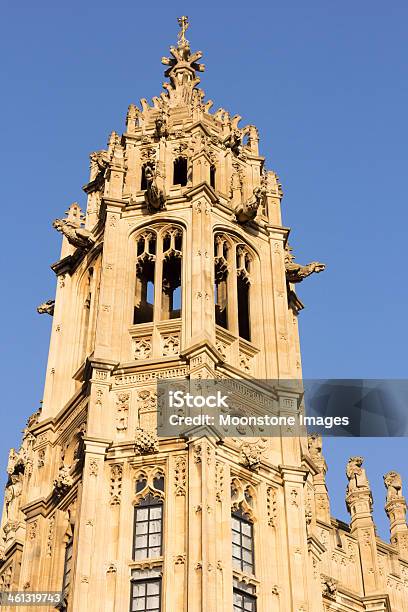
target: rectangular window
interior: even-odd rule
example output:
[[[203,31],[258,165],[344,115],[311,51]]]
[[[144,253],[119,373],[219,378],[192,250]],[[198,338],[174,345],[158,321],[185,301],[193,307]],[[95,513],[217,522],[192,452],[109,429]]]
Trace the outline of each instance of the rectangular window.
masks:
[[[131,601],[130,612],[161,612],[161,578],[158,571],[154,570],[141,571],[136,569],[132,572],[131,587]]]
[[[232,516],[232,554],[233,566],[246,573],[253,574],[254,570],[253,534],[253,525],[241,515],[235,512]]]
[[[162,503],[158,503],[150,505],[143,505],[143,501],[140,505],[135,507],[134,524],[134,536],[133,559],[138,560],[148,558],[156,558],[161,556],[162,552],[162,523],[163,507]]]
[[[256,612],[256,598],[254,594],[255,590],[254,586],[245,584],[234,580],[233,597],[233,612]]]

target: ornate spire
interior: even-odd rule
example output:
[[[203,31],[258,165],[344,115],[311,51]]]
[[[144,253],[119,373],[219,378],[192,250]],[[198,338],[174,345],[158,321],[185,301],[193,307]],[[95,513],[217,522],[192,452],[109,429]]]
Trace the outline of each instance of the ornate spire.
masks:
[[[204,64],[196,63],[202,56],[201,50],[191,54],[189,42],[184,35],[189,25],[188,16],[183,16],[177,19],[180,26],[180,31],[178,34],[178,40],[177,47],[170,47],[170,53],[172,57],[162,57],[162,63],[169,67],[165,72],[165,76],[170,79],[170,83],[165,82],[163,86],[168,92],[171,106],[176,106],[190,103],[193,90],[200,81],[199,77],[196,75],[196,71],[203,72],[205,68]]]

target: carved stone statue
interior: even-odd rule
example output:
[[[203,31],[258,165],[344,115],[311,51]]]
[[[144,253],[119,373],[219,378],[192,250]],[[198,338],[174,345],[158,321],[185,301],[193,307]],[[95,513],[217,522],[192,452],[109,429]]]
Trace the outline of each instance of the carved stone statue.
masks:
[[[325,270],[325,264],[316,261],[310,263],[306,265],[301,265],[295,262],[292,253],[292,249],[286,244],[285,251],[285,261],[286,277],[289,282],[296,283],[301,282],[305,278],[314,273],[319,273]]]
[[[239,223],[245,223],[255,218],[257,214],[259,208],[265,201],[266,195],[266,191],[265,187],[258,187],[260,186],[254,188],[253,194],[252,198],[245,203],[238,206],[235,211],[236,218]]]
[[[359,490],[360,489],[369,489],[370,487],[368,479],[366,475],[366,471],[362,466],[364,459],[359,456],[355,457],[351,457],[348,462],[346,469],[346,474],[349,481],[347,493],[351,493]]]
[[[399,499],[403,498],[402,491],[402,480],[400,474],[394,471],[390,471],[383,477],[385,486],[387,490],[387,499],[386,497],[387,502],[395,499]]]
[[[233,129],[224,141],[224,145],[228,148],[230,148],[233,153],[237,156],[241,153],[242,147],[242,135],[241,130],[237,129]]]
[[[48,301],[41,304],[37,307],[37,312],[40,314],[49,314],[51,317],[54,313],[54,311],[55,301],[53,300],[48,300]]]
[[[71,221],[64,219],[55,219],[52,226],[65,236],[70,244],[77,248],[87,250],[91,248],[95,242],[95,239],[90,232]]]
[[[91,170],[91,181],[99,177],[103,176],[109,164],[108,155],[106,151],[102,150],[98,151],[95,151],[90,154]]]
[[[6,487],[5,494],[5,500],[6,516],[8,521],[18,519],[19,505],[20,503],[19,498],[22,492],[22,482],[23,474],[12,474],[9,479],[9,483]]]
[[[316,462],[319,462],[323,460],[322,449],[322,438],[321,434],[315,433],[311,433],[308,437],[308,447],[311,458]]]
[[[158,188],[155,172],[150,166],[146,166],[145,171],[145,175],[147,186],[145,193],[145,200],[148,206],[150,212],[159,210],[164,208],[165,200],[164,192]]]
[[[165,137],[168,135],[166,116],[162,115],[163,116],[159,117],[155,120],[156,134],[158,138]]]

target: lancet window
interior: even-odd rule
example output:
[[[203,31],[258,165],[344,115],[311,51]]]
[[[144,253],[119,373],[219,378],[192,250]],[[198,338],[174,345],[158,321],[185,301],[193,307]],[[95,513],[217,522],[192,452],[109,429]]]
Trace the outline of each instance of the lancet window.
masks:
[[[186,157],[180,156],[175,159],[173,165],[173,185],[187,186],[187,182],[188,166]]]
[[[156,229],[149,229],[142,232],[137,239],[136,272],[135,298],[133,324],[180,318],[181,314],[182,255],[183,234],[180,227],[172,225]]]
[[[251,314],[250,310],[252,275],[252,266],[253,258],[247,246],[234,238],[225,234],[217,233],[214,240],[214,273],[215,285],[214,289],[215,311],[215,318],[216,324],[230,331],[234,334],[246,340],[251,341]]]

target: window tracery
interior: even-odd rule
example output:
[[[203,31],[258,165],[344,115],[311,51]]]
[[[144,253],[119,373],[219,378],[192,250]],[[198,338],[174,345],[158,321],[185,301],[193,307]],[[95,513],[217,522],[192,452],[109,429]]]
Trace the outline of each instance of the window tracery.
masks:
[[[181,314],[182,253],[183,237],[182,229],[175,225],[169,225],[161,228],[144,230],[138,237],[136,243],[136,281],[133,324],[137,324],[179,318]]]
[[[234,334],[246,340],[251,341],[250,309],[251,289],[253,282],[253,276],[252,267],[253,257],[246,245],[232,237],[222,233],[216,233],[214,240],[214,282],[215,319],[216,324],[230,331]]]

